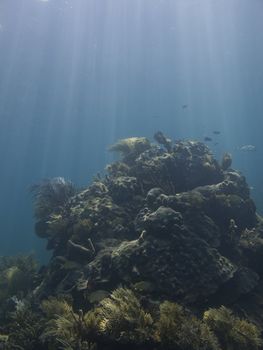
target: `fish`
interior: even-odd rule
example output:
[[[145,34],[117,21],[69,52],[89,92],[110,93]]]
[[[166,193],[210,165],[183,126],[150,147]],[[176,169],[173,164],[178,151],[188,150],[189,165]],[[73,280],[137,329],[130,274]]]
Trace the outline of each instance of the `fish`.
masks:
[[[204,139],[204,141],[208,142],[212,141],[212,138],[207,136],[205,136]]]
[[[185,109],[189,106],[187,104],[183,104],[182,107],[182,109]]]
[[[248,145],[244,145],[240,147],[238,147],[239,150],[245,152],[252,152],[256,151],[256,146],[255,146],[251,144],[246,144]]]
[[[222,132],[219,132],[221,131],[215,130],[214,129],[213,134],[218,135]]]

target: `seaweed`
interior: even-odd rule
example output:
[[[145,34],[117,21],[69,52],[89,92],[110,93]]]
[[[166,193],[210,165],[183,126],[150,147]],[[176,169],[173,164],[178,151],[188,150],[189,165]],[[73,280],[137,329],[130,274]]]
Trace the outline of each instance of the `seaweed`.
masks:
[[[181,305],[165,301],[160,306],[160,314],[159,319],[156,323],[155,340],[161,344],[162,348],[167,349],[194,350],[221,350],[216,337],[206,324],[191,314],[186,312],[186,311]]]
[[[112,292],[109,298],[106,298],[101,301],[101,306],[97,309],[99,320],[99,332],[117,342],[124,343],[142,344],[150,340],[152,336],[153,326],[153,320],[151,315],[143,310],[139,301],[135,295],[131,290],[124,288],[118,288]]]
[[[97,329],[97,319],[94,312],[90,311],[84,314],[82,309],[75,313],[72,306],[65,299],[58,299],[53,297],[42,302],[42,309],[46,317],[45,329],[41,336],[42,341],[51,344],[56,344],[54,349],[59,348],[65,350],[92,350],[96,349],[96,344],[92,340]]]
[[[32,290],[35,276],[37,271],[37,263],[33,254],[29,255],[21,255],[10,257],[5,256],[0,258],[0,306],[5,300],[18,294],[25,296],[29,292]]]
[[[17,304],[16,312],[12,313],[9,325],[4,329],[4,333],[0,337],[0,342],[6,350],[18,349],[23,350],[45,349],[52,350],[88,350],[120,348],[120,346],[127,346],[131,349],[139,349],[198,350],[246,350],[258,350],[262,344],[259,328],[247,321],[239,319],[228,309],[222,306],[218,309],[209,309],[204,314],[203,319],[198,318],[180,304],[167,301],[161,303],[158,309],[152,306],[150,312],[146,312],[139,300],[133,292],[126,288],[118,288],[100,302],[99,306],[86,312],[81,310],[75,311],[71,303],[75,301],[68,296],[51,297],[46,300],[42,301],[40,309],[25,301]]]
[[[260,331],[258,327],[247,320],[241,319],[233,314],[231,310],[223,306],[217,309],[211,308],[205,312],[203,318],[204,322],[210,327],[217,336],[223,349],[244,350],[255,350],[259,349],[263,345],[262,340],[260,336]]]
[[[12,350],[16,349],[21,350],[42,350],[46,349],[41,341],[41,335],[43,331],[44,327],[44,322],[42,318],[36,313],[35,313],[27,303],[21,303],[20,306],[11,316],[10,324],[8,328],[8,338],[5,349],[8,350]]]

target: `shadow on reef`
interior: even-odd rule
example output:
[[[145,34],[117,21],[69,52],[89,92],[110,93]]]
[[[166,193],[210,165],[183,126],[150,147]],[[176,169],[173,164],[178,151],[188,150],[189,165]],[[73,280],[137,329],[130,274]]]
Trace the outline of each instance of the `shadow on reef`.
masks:
[[[224,154],[221,164],[216,161],[205,144],[195,141],[172,141],[159,132],[154,135],[156,143],[152,144],[148,139],[135,137],[122,140],[110,147],[111,151],[120,153],[120,160],[109,165],[105,177],[98,176],[88,188],[77,191],[72,184],[61,177],[46,181],[32,187],[35,203],[36,235],[47,240],[47,249],[54,251],[50,262],[38,271],[32,258],[19,258],[29,262],[23,270],[15,258],[5,258],[0,265],[1,280],[0,287],[0,349],[47,349],[88,350],[135,349],[153,350],[158,349],[262,349],[261,332],[263,324],[262,306],[263,302],[263,219],[258,216],[245,179],[240,173],[230,168],[232,161],[230,154]]]

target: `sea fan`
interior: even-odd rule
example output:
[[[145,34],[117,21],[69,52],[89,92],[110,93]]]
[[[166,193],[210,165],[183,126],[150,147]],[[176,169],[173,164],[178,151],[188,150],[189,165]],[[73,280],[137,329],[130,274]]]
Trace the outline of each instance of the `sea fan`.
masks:
[[[35,207],[35,217],[38,219],[44,219],[52,212],[58,208],[64,205],[69,199],[71,197],[77,192],[72,182],[66,180],[62,177],[55,177],[55,178],[43,180],[41,183],[35,184],[30,187],[30,190],[33,195]]]

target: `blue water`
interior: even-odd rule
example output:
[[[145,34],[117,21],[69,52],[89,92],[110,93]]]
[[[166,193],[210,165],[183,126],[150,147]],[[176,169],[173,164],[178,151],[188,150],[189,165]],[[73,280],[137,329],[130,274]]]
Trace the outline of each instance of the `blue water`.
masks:
[[[263,118],[263,23],[262,18],[263,4],[261,0],[44,0],[0,0],[0,235],[1,239],[0,254],[10,254],[35,250],[43,258],[45,243],[34,236],[31,198],[27,191],[30,185],[46,177],[63,176],[81,186],[86,184],[113,159],[107,151],[107,146],[124,137],[137,135],[151,137],[156,130],[161,130],[172,138],[193,138],[202,140],[206,136],[212,136],[211,148],[219,159],[225,151],[231,152],[234,160],[233,166],[242,171],[253,188],[251,192],[259,211],[263,212],[263,142],[262,138]],[[237,148],[246,144],[253,144],[257,148],[255,152],[243,153]],[[220,136],[213,135],[213,130],[221,130]]]

